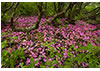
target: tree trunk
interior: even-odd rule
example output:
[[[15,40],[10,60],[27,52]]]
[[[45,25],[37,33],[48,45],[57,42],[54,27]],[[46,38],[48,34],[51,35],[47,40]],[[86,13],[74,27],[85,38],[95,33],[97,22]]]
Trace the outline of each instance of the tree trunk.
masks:
[[[20,3],[16,3],[14,10],[14,12],[12,14],[11,21],[11,25],[10,25],[12,29],[13,30],[14,30],[13,19],[16,13],[16,10],[19,4]]]
[[[54,14],[56,14],[57,13],[56,2],[52,3],[54,4],[54,12],[55,10]]]
[[[43,12],[45,12],[44,15],[45,18],[47,18],[47,2],[44,3],[44,8]]]
[[[58,2],[58,8],[57,13],[61,12],[62,10],[63,12],[64,6],[64,2]],[[65,17],[65,14],[62,14],[60,17],[63,18],[61,17]]]
[[[12,4],[3,12],[3,16],[4,16],[6,12],[10,10],[14,5],[13,1]]]
[[[6,12],[8,12],[14,5],[13,1],[12,3],[9,7],[5,9],[2,16],[0,17],[3,18],[4,18]],[[1,19],[1,23],[5,23],[6,22]],[[6,3],[5,2],[5,4],[6,4]]]
[[[75,5],[77,3],[70,3],[68,7],[64,8],[66,9],[54,15],[51,21],[52,22],[54,23],[54,19],[55,21],[57,17],[61,16],[66,13],[69,9]]]
[[[42,7],[43,3],[41,2],[38,6],[39,10],[39,14],[38,17],[35,28],[36,30],[39,26],[39,24],[41,20],[42,14],[43,16],[43,11]]]

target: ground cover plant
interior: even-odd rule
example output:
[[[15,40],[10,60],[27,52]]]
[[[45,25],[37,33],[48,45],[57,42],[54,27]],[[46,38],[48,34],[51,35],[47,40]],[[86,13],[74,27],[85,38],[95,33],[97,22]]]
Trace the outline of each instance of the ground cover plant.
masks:
[[[1,46],[1,67],[4,68],[99,68],[100,66],[100,19],[100,15],[99,17],[100,11],[100,7],[99,3],[73,3],[75,2],[67,3],[63,3],[59,2],[49,3],[45,2],[44,4],[43,2],[37,3],[10,3],[2,2],[2,6],[5,6],[2,8],[1,19]],[[54,10],[49,6],[54,6]],[[91,20],[90,15],[90,14],[94,16],[91,16],[93,20]],[[33,13],[34,14],[33,16],[29,13]],[[85,12],[89,12],[88,15]],[[73,13],[76,12],[77,7],[77,13]],[[13,12],[12,14],[11,16],[11,12]],[[96,8],[93,7],[96,6]],[[83,14],[84,11],[85,14]],[[93,18],[95,17],[96,19]]]

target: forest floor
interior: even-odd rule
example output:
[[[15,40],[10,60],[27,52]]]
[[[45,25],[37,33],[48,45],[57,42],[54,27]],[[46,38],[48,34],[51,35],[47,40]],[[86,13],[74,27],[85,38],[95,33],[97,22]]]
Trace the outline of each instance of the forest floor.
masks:
[[[94,67],[99,65],[100,67],[100,55],[100,29],[94,30],[98,27],[97,26],[86,23],[85,21],[79,20],[74,24],[76,25],[69,24],[65,24],[65,18],[60,19],[56,24],[58,24],[57,27],[55,27],[50,23],[42,24],[48,19],[42,18],[40,24],[39,23],[40,27],[39,28],[31,31],[27,33],[23,32],[16,32],[12,31],[9,24],[5,26],[2,25],[3,28],[1,30],[1,37],[2,47],[1,51],[2,57],[2,67],[59,67],[57,68],[66,67]],[[37,16],[33,16],[35,17],[21,17],[17,19],[16,23],[14,23],[15,27],[15,28],[20,27],[24,28],[31,27],[37,19]],[[91,53],[95,54],[93,55],[94,60],[97,60],[97,63],[92,60],[92,56]],[[51,21],[49,20],[53,17],[50,17],[48,21]],[[7,50],[6,56],[4,55]],[[99,52],[99,53],[95,53],[96,51]],[[4,60],[8,58],[8,61],[6,60]],[[32,63],[32,58],[34,62]],[[9,61],[10,59],[13,61]],[[22,48],[22,53],[21,51]],[[7,64],[4,63],[9,63]],[[99,58],[99,62],[98,60]]]

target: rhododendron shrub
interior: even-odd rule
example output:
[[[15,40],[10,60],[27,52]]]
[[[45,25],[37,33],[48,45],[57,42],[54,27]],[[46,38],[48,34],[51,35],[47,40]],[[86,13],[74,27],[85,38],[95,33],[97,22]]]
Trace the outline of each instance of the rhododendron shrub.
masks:
[[[2,48],[1,49],[1,67],[5,67],[28,68],[34,68],[32,67],[39,68],[60,68],[85,67],[100,67],[100,29],[96,30],[97,26],[89,24],[81,20],[78,21],[74,24],[76,25],[68,24],[66,25],[64,21],[67,19],[65,18],[63,18],[58,21],[60,21],[59,24],[58,23],[54,23],[58,25],[59,26],[55,27],[53,26],[50,20],[51,20],[52,17],[48,18],[49,19],[42,18],[39,25],[39,28],[31,31],[27,33],[23,32],[13,32],[8,24],[5,28],[1,29],[2,34],[1,43]],[[25,28],[30,27],[36,22],[37,18],[37,16],[33,17],[21,17],[15,22],[18,22],[14,24],[16,28],[17,27],[23,27]],[[49,25],[48,23],[44,24],[44,23],[47,19],[49,21]]]

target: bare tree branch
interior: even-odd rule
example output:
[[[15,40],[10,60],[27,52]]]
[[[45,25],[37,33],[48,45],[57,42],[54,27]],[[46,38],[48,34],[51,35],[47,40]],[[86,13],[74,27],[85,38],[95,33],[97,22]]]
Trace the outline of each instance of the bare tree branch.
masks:
[[[12,4],[3,12],[4,14],[11,9],[14,5],[13,1]]]
[[[54,22],[52,21],[56,20],[56,18],[62,15],[63,14],[64,14],[72,7],[76,4],[76,2],[74,3],[70,3],[68,7],[64,8],[66,9],[62,11],[61,12],[54,15],[51,21]]]
[[[3,13],[2,18],[4,17],[6,12],[10,10],[14,5],[13,1],[12,4],[6,9],[5,10]],[[6,4],[6,3],[5,2],[5,4]],[[3,22],[3,21],[2,20],[2,22]]]

